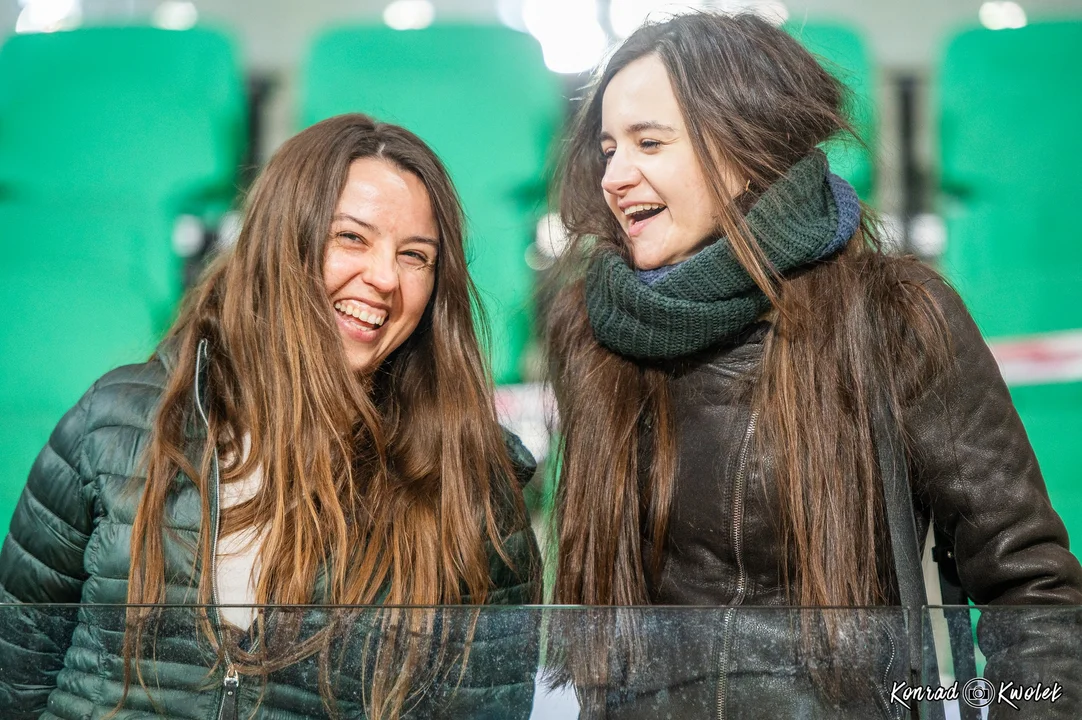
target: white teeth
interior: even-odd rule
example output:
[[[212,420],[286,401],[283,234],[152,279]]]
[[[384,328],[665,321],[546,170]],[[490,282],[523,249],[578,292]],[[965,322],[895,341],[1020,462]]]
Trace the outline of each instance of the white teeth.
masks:
[[[666,205],[658,203],[642,203],[640,204],[636,204],[628,207],[623,210],[625,216],[629,216],[635,213],[640,212],[657,209],[664,209]]]
[[[333,304],[336,310],[369,324],[379,327],[385,322],[387,316],[365,310],[357,303],[350,301],[338,301]]]

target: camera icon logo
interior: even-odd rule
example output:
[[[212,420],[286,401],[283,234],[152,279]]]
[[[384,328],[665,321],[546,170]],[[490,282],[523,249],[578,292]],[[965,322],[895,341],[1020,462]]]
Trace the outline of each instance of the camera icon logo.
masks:
[[[973,678],[966,683],[963,687],[961,695],[963,701],[972,707],[977,708],[981,708],[989,706],[993,702],[995,695],[993,685],[987,680],[983,678]]]

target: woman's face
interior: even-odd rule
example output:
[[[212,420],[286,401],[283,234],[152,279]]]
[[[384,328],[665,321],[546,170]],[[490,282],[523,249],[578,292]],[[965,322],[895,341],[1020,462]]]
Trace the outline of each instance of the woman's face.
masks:
[[[324,266],[324,280],[351,370],[371,371],[408,338],[420,321],[434,288],[439,233],[428,192],[419,178],[387,161],[375,157],[353,161],[331,225]]]
[[[639,269],[651,269],[676,263],[691,257],[717,236],[717,217],[699,161],[694,151],[665,67],[657,55],[647,55],[630,63],[613,77],[603,94],[601,149],[606,158],[606,168],[602,181],[605,200],[626,234],[633,262]],[[729,197],[735,196],[744,184],[730,172],[726,172]]]

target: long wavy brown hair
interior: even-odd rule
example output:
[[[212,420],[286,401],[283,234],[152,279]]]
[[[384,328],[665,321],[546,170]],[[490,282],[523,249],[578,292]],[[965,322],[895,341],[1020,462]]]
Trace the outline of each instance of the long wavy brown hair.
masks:
[[[888,256],[880,251],[871,215],[865,207],[860,228],[841,254],[807,271],[781,277],[769,264],[745,222],[742,210],[801,158],[827,140],[851,136],[845,87],[790,35],[755,16],[696,13],[641,27],[614,53],[581,105],[563,159],[558,206],[573,241],[561,261],[546,323],[551,374],[560,413],[560,469],[557,494],[556,603],[648,604],[647,573],[659,571],[664,547],[677,464],[674,414],[665,364],[644,364],[609,351],[595,340],[585,310],[582,269],[597,248],[615,248],[630,260],[621,228],[604,201],[600,183],[606,166],[599,149],[602,97],[610,80],[633,60],[653,54],[663,61],[717,209],[719,233],[772,304],[762,363],[747,397],[759,415],[758,456],[772,458],[769,474],[780,504],[779,571],[792,604],[803,606],[862,606],[890,602],[894,597],[880,481],[872,435],[873,384],[882,388],[897,418],[906,400],[946,365],[947,341],[943,316],[932,296],[911,278],[914,260]],[[725,167],[748,179],[747,193],[734,199],[726,194]],[[654,555],[643,558],[642,537],[652,540]]]
[[[254,600],[259,604],[429,605],[485,602],[490,585],[486,540],[503,554],[500,529],[525,522],[523,507],[513,503],[522,518],[496,517],[504,481],[514,475],[494,409],[490,377],[475,329],[476,291],[467,272],[463,214],[457,194],[441,161],[417,136],[402,128],[355,114],[330,118],[303,131],[281,146],[251,189],[239,239],[189,295],[167,339],[176,358],[151,432],[145,486],[132,527],[129,603],[167,602],[164,550],[167,507],[180,474],[198,486],[203,496],[202,519],[194,560],[199,568],[198,599],[212,601],[212,465],[215,452],[222,458],[221,484],[236,482],[261,467],[263,482],[254,498],[221,512],[221,536],[250,527],[266,528],[258,550],[259,577]],[[353,160],[378,157],[419,178],[427,189],[440,234],[434,290],[419,326],[373,373],[351,373],[321,273],[333,216]],[[201,426],[192,394],[200,341],[209,343],[204,405],[210,432],[192,443],[191,428]],[[247,456],[242,445],[246,433],[251,439]]]

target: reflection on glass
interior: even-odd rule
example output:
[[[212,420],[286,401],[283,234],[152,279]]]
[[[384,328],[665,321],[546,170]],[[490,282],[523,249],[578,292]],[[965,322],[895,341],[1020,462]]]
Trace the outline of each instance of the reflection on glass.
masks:
[[[901,608],[811,609],[780,607],[437,607],[257,607],[251,630],[216,623],[217,609],[202,606],[0,605],[0,717],[20,720],[41,714],[18,705],[46,657],[57,661],[50,708],[74,708],[77,689],[91,684],[100,689],[95,706],[79,705],[78,712],[100,717],[117,707],[161,717],[254,718],[619,718],[797,718],[870,720],[876,718],[981,718],[1077,718],[1082,707],[1082,607],[929,608],[914,628]],[[908,631],[921,633],[921,658],[908,657]],[[220,632],[234,665],[232,676],[217,641]],[[124,646],[125,628],[136,641]],[[68,648],[73,632],[81,641]]]

